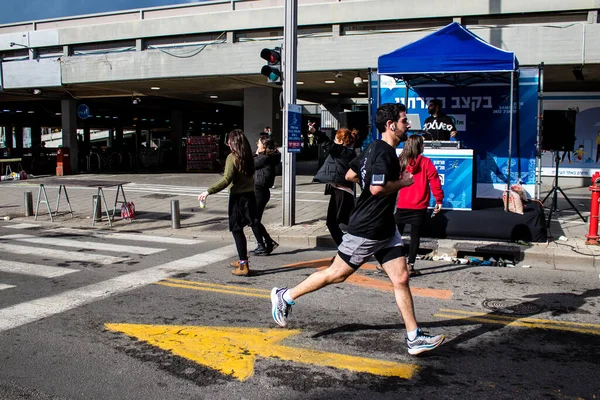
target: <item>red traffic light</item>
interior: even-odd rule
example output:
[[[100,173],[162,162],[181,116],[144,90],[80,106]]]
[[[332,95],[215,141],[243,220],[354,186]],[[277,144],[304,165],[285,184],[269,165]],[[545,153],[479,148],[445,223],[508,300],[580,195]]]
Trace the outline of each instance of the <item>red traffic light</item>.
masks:
[[[261,50],[260,57],[262,58],[268,62],[270,66],[271,65],[279,64],[281,61],[281,56],[280,49],[276,48],[274,49],[270,49],[266,48]]]

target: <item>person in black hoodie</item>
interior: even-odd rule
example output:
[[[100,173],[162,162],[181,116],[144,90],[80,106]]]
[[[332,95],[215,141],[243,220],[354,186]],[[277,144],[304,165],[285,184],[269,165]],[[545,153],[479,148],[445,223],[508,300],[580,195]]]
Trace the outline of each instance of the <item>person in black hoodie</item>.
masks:
[[[275,168],[281,161],[281,153],[278,151],[272,138],[269,134],[261,133],[257,145],[257,151],[254,157],[255,175],[254,174],[255,193],[257,204],[257,209],[256,218],[252,227],[254,235],[258,244],[256,249],[249,253],[256,256],[263,256],[270,255],[278,245],[270,236],[261,221],[266,206],[270,198],[270,188],[273,187],[275,178]]]
[[[312,181],[327,184],[325,194],[331,195],[327,213],[326,224],[335,243],[339,246],[342,242],[343,232],[339,224],[347,225],[352,211],[355,205],[354,184],[345,179],[349,166],[350,161],[357,156],[353,146],[358,136],[358,131],[345,128],[338,129],[333,141],[325,134],[315,129],[315,123],[308,123],[308,131],[314,135],[317,142],[325,151],[328,156]]]

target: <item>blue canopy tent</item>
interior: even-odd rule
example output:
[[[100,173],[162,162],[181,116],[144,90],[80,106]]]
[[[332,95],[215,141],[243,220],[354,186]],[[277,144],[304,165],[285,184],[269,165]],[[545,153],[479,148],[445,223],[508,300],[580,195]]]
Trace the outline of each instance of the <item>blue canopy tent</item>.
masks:
[[[519,65],[514,53],[497,48],[489,44],[459,24],[455,22],[416,41],[387,54],[380,56],[378,60],[378,74],[389,76],[405,82],[407,97],[409,88],[425,84],[432,84],[436,83],[461,87],[484,82],[494,82],[510,84],[510,107],[508,163],[508,181],[506,185],[510,186],[510,163],[512,152],[513,122],[514,92],[518,75]]]

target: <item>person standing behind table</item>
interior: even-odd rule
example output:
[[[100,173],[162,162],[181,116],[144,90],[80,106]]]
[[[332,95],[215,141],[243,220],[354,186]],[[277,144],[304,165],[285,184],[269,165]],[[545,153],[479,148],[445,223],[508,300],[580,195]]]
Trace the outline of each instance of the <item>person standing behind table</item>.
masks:
[[[427,210],[430,200],[430,195],[432,191],[436,202],[432,215],[438,214],[441,210],[444,194],[438,173],[432,161],[423,155],[424,147],[423,137],[419,135],[411,135],[407,140],[399,157],[400,169],[401,173],[405,171],[413,174],[414,184],[399,190],[395,218],[398,230],[401,236],[407,223],[411,225],[411,236],[408,260],[409,276],[421,275],[419,271],[414,268],[417,253],[420,243],[421,229],[426,220]]]
[[[457,134],[457,130],[452,119],[444,113],[442,111],[442,104],[441,100],[434,99],[429,102],[428,107],[428,112],[430,115],[424,122],[423,130],[430,134],[432,140],[441,141],[447,141],[451,138],[456,138]]]
[[[422,331],[416,320],[413,300],[409,285],[409,278],[404,251],[403,243],[393,219],[398,190],[412,184],[413,180],[411,173],[404,172],[401,177],[396,149],[400,142],[406,140],[406,133],[410,127],[404,104],[384,104],[376,110],[376,125],[383,140],[373,140],[363,153],[352,161],[345,179],[361,184],[362,192],[348,223],[348,232],[344,236],[333,264],[326,269],[314,273],[292,289],[274,287],[271,292],[272,317],[279,326],[286,327],[291,310],[297,298],[330,285],[343,282],[373,256],[380,262],[392,283],[395,299],[406,329],[406,343],[409,354],[414,355],[434,349],[443,343],[444,335],[431,336]],[[330,301],[339,303],[339,296],[332,291],[333,297]],[[369,320],[370,314],[362,317]]]
[[[248,276],[250,272],[247,251],[247,241],[243,229],[247,225],[253,226],[256,216],[256,200],[254,190],[254,164],[252,152],[248,141],[241,129],[235,129],[230,132],[226,139],[226,143],[232,151],[227,157],[223,176],[220,180],[198,196],[198,201],[206,201],[207,195],[218,193],[230,185],[228,210],[229,222],[229,228],[233,235],[238,255],[239,261],[231,264],[235,268],[231,273],[240,276]]]
[[[347,225],[355,204],[354,183],[346,180],[345,176],[349,168],[350,162],[357,156],[353,147],[358,135],[358,131],[341,128],[337,131],[333,142],[325,133],[315,129],[314,124],[309,122],[308,129],[315,137],[318,143],[328,155],[324,163],[318,171],[312,181],[327,184],[324,194],[330,194],[330,199],[327,212],[326,224],[334,242],[339,246],[342,242],[343,233],[340,224]]]
[[[262,217],[266,206],[270,198],[270,188],[273,186],[275,178],[275,166],[281,162],[281,153],[276,149],[274,140],[267,134],[261,132],[257,144],[257,151],[254,157],[254,165],[255,169],[254,180],[254,188],[257,205],[257,210],[254,223],[252,229],[255,237],[258,244],[256,249],[250,252],[251,255],[262,256],[270,255],[274,249],[278,247],[278,243],[273,240],[262,223]]]

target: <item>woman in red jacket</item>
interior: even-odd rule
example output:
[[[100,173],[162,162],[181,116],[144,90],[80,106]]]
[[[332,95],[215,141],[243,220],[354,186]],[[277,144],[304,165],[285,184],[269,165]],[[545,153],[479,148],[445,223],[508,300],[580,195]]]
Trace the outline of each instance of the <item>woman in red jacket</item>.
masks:
[[[420,241],[421,228],[425,221],[430,200],[430,195],[432,191],[437,204],[432,211],[434,215],[440,212],[444,195],[437,170],[430,159],[422,155],[424,148],[423,138],[419,135],[409,136],[399,157],[401,175],[405,171],[413,173],[414,183],[407,187],[402,188],[399,192],[395,217],[399,233],[402,234],[406,224],[411,224],[411,238],[408,258],[409,276],[420,275],[420,272],[414,269],[414,265]]]

